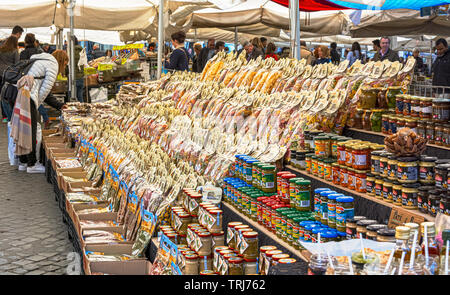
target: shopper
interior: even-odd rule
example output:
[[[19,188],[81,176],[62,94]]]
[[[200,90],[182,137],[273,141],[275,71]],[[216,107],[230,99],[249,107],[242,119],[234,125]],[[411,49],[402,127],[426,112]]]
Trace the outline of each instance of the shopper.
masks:
[[[215,54],[213,55],[217,54],[217,53],[225,50],[225,42],[221,41],[218,41],[215,45]]]
[[[340,63],[340,56],[337,50],[337,44],[336,42],[332,42],[330,45],[331,51],[330,49],[331,61],[332,63],[337,65],[338,64]]]
[[[265,59],[269,58],[273,58],[277,61],[279,60],[279,56],[275,53],[276,49],[276,47],[274,43],[270,42],[267,46],[267,50],[266,52]]]
[[[247,41],[245,41],[242,48],[239,50],[237,56],[241,56],[240,55],[244,49],[246,53],[246,60],[249,61],[251,57],[251,54],[253,50],[253,46],[251,42]]]
[[[147,51],[150,52],[155,52],[156,47],[156,43],[155,42],[151,42],[148,46]]]
[[[316,49],[314,53],[316,59],[313,63],[313,65],[315,65],[327,63],[331,62],[331,60],[329,56],[329,51],[327,46],[323,45],[319,45]]]
[[[267,54],[267,50],[268,42],[267,38],[263,37],[261,37],[260,40],[261,41],[263,54],[265,55]]]
[[[397,61],[399,61],[399,57],[397,52],[390,49],[390,41],[389,37],[382,37],[380,40],[380,47],[381,49],[375,53],[373,60],[374,61],[379,61],[388,60],[392,62]]]
[[[19,61],[18,44],[18,38],[14,35],[9,36],[0,46],[0,82],[3,76],[3,72],[10,66],[18,62]],[[12,110],[11,106],[7,102],[2,99],[1,101],[2,109],[2,117],[4,123],[11,121]],[[0,84],[1,86],[1,81]]]
[[[106,49],[105,56],[111,58],[113,54],[112,55],[112,50],[108,49],[107,51]]]
[[[260,56],[264,58],[264,54],[262,49],[263,47],[263,46],[260,39],[258,37],[254,37],[251,42],[253,46],[253,49],[250,55],[250,60],[253,60],[259,57]]]
[[[362,56],[360,44],[358,42],[354,42],[352,45],[352,47],[347,56],[346,59],[349,60],[349,66],[353,65],[354,61],[355,63],[357,59],[362,61]]]
[[[76,95],[77,100],[80,102],[84,102],[84,67],[82,66],[78,66],[78,63],[80,59],[80,53],[81,53],[83,49],[79,43],[79,42],[76,36],[74,36],[74,57],[75,73]]]
[[[413,51],[413,57],[415,58],[416,62],[414,72],[416,74],[422,74],[427,75],[428,73],[428,69],[427,65],[423,62],[423,58],[421,57],[420,56],[420,51],[418,48],[414,48]]]
[[[202,47],[200,43],[195,43],[193,47],[194,49],[194,53],[192,67],[192,71],[198,73],[202,72],[199,69],[199,55],[202,49]]]
[[[215,50],[215,39],[208,39],[207,46],[202,49],[199,55],[198,60],[198,67],[199,65],[198,71],[201,72],[202,72],[208,60],[212,58],[214,56]]]
[[[58,62],[53,56],[47,53],[42,53],[38,54],[32,55],[30,59],[36,59],[36,60],[31,67],[27,75],[34,77],[34,82],[30,92],[30,110],[32,151],[27,155],[21,155],[19,158],[19,171],[25,171],[26,168],[27,173],[45,173],[45,168],[42,164],[37,163],[36,154],[36,139],[38,119],[38,112],[37,110],[49,94],[56,80],[58,72]]]
[[[106,55],[105,51],[100,50],[99,46],[100,45],[96,43],[93,45],[93,49],[91,53],[91,60],[94,60],[98,58],[102,57]]]
[[[306,59],[306,63],[309,65],[311,65],[313,63],[314,59],[312,52],[307,48],[306,43],[305,41],[300,41],[300,53],[301,59]]]
[[[188,71],[189,64],[188,53],[184,45],[186,35],[182,30],[171,35],[172,45],[176,49],[171,53],[169,61],[166,61],[165,68],[170,70],[181,71]]]
[[[290,48],[288,47],[282,47],[281,54],[280,53],[280,58],[289,58],[290,56]]]
[[[25,37],[25,48],[20,54],[20,60],[29,60],[32,55],[41,53],[44,51],[37,47],[36,46],[36,42],[35,35],[31,33],[27,33]]]
[[[450,93],[450,50],[449,50],[447,41],[443,38],[441,38],[436,41],[435,45],[436,51],[437,56],[432,66],[432,72],[433,76],[432,83],[433,86],[438,86],[449,87],[445,89],[441,88],[441,89],[437,88],[434,92],[436,95],[448,98]]]
[[[18,41],[21,38],[22,34],[24,31],[22,27],[17,25],[13,27],[12,31],[10,36],[13,36],[17,38]],[[0,41],[0,45],[2,45],[7,39],[7,38]]]

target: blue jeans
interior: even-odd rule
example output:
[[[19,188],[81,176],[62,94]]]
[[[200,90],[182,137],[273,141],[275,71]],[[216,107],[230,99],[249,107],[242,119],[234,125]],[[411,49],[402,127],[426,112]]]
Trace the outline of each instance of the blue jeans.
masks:
[[[38,109],[38,110],[42,117],[44,122],[48,121],[49,119],[49,117],[47,111],[43,105],[40,105]]]
[[[5,101],[2,98],[1,102],[2,112],[6,117],[8,122],[12,121],[11,120],[13,110],[10,105],[10,104]]]
[[[82,103],[83,102],[84,102],[83,98],[84,82],[84,78],[80,78],[82,79],[76,79],[76,92],[77,100]]]

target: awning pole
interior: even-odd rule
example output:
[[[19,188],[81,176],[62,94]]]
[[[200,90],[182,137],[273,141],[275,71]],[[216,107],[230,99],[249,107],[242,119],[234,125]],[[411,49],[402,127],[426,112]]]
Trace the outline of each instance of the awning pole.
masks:
[[[300,59],[300,19],[299,4],[299,0],[289,0],[290,17],[290,21],[291,27],[290,26],[291,33],[290,31],[291,43],[291,53],[292,57],[296,59]]]
[[[159,10],[158,33],[158,53],[157,74],[157,79],[161,79],[162,69],[162,62],[165,39],[164,32],[164,0],[160,0],[159,6]]]
[[[76,94],[75,73],[75,69],[74,48],[74,42],[73,38],[74,34],[74,13],[73,9],[75,5],[75,1],[74,0],[70,0],[69,6],[68,7],[68,11],[70,19],[70,30],[68,35],[69,56],[70,60],[69,61],[70,70],[69,74],[70,82],[70,97],[72,100],[76,100]]]
[[[238,29],[236,25],[235,30],[234,42],[235,44],[235,50],[237,53],[238,41]]]

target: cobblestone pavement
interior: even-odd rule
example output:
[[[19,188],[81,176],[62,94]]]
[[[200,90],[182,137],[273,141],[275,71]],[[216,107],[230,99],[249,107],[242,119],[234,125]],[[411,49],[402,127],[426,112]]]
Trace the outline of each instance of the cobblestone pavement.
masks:
[[[56,201],[52,185],[47,182],[44,174],[29,174],[17,170],[17,166],[10,166],[7,151],[7,127],[6,123],[0,123],[0,258],[0,275],[13,275],[17,274],[38,275],[59,275],[66,274],[66,270],[72,261],[73,254],[68,254],[74,252],[72,244],[68,238],[67,227],[63,222],[61,213]]]

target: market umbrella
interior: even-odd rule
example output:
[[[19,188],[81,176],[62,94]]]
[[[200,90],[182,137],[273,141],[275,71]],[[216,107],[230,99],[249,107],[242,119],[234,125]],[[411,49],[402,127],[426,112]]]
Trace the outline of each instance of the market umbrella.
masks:
[[[303,1],[299,1],[299,9],[302,11],[312,12],[313,11],[336,10],[348,9],[349,8],[339,5],[338,5],[327,0],[301,0]],[[271,0],[286,7],[289,7],[289,0]]]
[[[354,9],[365,10],[381,10],[404,9],[409,9],[418,10],[424,7],[428,7],[442,5],[450,3],[450,1],[434,0],[341,0],[327,0],[329,2],[346,7]]]

